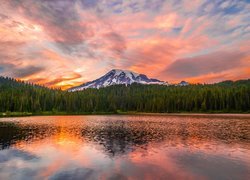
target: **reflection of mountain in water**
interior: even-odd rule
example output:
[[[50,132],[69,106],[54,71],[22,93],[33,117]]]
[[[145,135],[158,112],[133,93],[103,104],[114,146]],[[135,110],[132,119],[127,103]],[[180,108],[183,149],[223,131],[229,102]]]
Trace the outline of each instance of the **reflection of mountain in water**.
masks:
[[[146,127],[132,126],[127,125],[124,123],[120,123],[122,124],[111,126],[113,125],[109,125],[101,127],[84,128],[81,130],[82,134],[82,136],[88,139],[88,140],[96,142],[103,145],[108,153],[113,156],[125,153],[129,151],[132,151],[134,146],[141,146],[145,148],[146,148],[147,144],[151,142],[161,141],[164,137],[164,133],[152,127],[148,129]]]

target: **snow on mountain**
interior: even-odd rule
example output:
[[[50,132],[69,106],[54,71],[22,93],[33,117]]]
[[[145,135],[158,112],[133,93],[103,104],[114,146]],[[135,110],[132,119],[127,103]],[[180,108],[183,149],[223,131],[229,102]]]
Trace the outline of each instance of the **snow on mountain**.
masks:
[[[155,79],[148,78],[146,75],[142,74],[135,73],[127,70],[114,69],[112,70],[103,76],[93,81],[85,83],[79,86],[69,89],[68,91],[72,92],[76,91],[80,91],[89,88],[98,88],[105,87],[118,84],[123,84],[128,85],[133,83],[146,84],[151,84],[168,85],[168,83],[166,82]]]
[[[189,84],[189,83],[185,81],[181,81],[181,82],[176,85],[179,86],[188,86]]]

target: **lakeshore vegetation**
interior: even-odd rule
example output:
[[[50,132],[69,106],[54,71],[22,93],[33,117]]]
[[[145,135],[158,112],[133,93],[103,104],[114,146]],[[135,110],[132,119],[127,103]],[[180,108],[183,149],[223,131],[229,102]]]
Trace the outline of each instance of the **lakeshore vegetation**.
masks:
[[[16,116],[20,115],[43,114],[83,114],[133,112],[164,113],[177,113],[181,112],[206,113],[250,113],[250,80],[230,81],[225,81],[220,83],[208,85],[199,84],[180,87],[180,86],[149,85],[133,84],[128,86],[122,85],[116,85],[104,88],[96,89],[88,89],[78,92],[69,92],[56,89],[52,89],[37,85],[20,81],[6,77],[0,77],[0,111],[2,116],[8,115],[12,115]]]

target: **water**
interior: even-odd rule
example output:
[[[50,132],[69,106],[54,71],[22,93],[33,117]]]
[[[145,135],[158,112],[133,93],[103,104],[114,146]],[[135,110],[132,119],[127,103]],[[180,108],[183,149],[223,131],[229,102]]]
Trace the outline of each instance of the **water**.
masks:
[[[140,115],[132,116],[112,116],[66,116],[7,118],[0,119],[0,179],[112,179],[250,179],[250,115],[203,115],[181,116],[166,116],[156,115],[144,116]]]

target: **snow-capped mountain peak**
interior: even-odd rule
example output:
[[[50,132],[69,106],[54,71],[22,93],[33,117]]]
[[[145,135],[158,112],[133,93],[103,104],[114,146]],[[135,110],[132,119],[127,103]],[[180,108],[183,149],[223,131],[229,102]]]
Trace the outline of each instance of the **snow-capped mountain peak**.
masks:
[[[139,74],[131,71],[118,69],[113,69],[112,72],[115,72],[115,77],[116,75],[119,76],[119,75],[124,73],[127,77],[132,78],[134,75],[135,78],[139,76]]]
[[[128,85],[133,83],[146,84],[153,84],[168,85],[168,83],[166,82],[155,79],[148,78],[146,75],[142,74],[140,74],[130,71],[127,70],[113,69],[103,76],[93,81],[85,83],[79,86],[69,89],[68,91],[72,92],[76,91],[80,91],[89,88],[98,88],[105,87],[118,84],[123,84]]]

